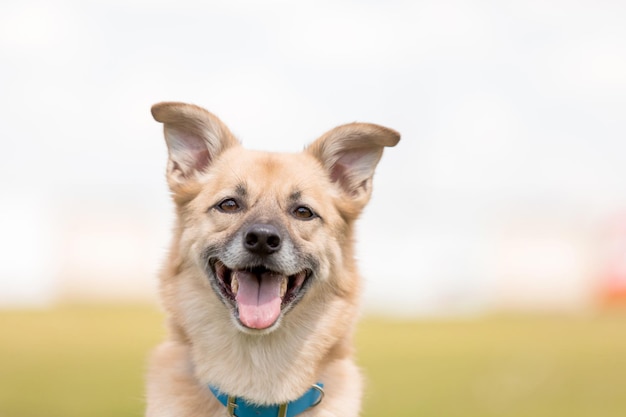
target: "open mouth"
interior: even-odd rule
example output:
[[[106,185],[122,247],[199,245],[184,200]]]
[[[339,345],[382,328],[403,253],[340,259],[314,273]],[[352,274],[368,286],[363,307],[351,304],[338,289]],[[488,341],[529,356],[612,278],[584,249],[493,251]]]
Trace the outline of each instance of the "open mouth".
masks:
[[[278,319],[283,312],[298,300],[304,292],[310,273],[307,268],[293,275],[286,275],[269,269],[263,266],[258,266],[240,269],[230,269],[218,259],[214,259],[209,262],[213,270],[222,298],[233,306],[239,322],[248,328],[257,329],[265,329],[271,327]]]

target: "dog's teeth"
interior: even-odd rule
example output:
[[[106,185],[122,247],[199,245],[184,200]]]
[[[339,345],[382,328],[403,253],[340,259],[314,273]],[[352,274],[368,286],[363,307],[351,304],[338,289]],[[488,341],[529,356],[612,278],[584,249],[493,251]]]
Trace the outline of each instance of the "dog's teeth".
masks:
[[[281,282],[280,289],[280,296],[282,299],[286,293],[288,285],[288,277],[284,276]]]
[[[232,275],[231,286],[231,290],[233,294],[233,295],[237,295],[239,284],[236,273],[233,273]]]

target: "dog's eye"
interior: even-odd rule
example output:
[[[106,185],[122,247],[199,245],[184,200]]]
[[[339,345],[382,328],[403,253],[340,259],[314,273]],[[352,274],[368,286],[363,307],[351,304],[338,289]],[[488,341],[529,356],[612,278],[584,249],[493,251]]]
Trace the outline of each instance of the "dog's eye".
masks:
[[[221,211],[227,213],[233,213],[239,211],[241,207],[240,206],[236,200],[231,198],[229,198],[220,202],[216,207]]]
[[[305,220],[312,219],[315,215],[313,211],[309,208],[304,206],[300,206],[295,208],[292,212],[293,214],[296,218]]]

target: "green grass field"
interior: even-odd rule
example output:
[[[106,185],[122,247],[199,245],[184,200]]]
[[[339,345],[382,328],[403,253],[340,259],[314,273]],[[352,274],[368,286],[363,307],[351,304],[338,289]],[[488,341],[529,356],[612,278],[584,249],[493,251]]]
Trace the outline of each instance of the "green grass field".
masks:
[[[622,417],[626,415],[626,313],[614,312],[582,317],[494,317],[466,320],[396,321],[370,318],[362,321],[357,338],[359,362],[366,374],[368,386],[363,416],[417,417],[422,416],[453,417],[525,416],[540,417]],[[64,307],[46,311],[0,311],[0,417],[60,417],[141,416],[143,412],[143,376],[146,354],[163,336],[162,315],[152,307]]]

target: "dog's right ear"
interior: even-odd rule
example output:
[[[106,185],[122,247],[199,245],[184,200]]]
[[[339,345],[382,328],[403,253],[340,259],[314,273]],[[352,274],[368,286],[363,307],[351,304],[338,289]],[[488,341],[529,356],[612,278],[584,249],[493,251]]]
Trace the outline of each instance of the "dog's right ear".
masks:
[[[227,148],[240,144],[223,122],[213,114],[202,108],[191,104],[172,102],[162,102],[152,106],[151,112],[155,120],[164,124],[164,134],[168,149],[169,160],[167,170],[167,179],[171,190],[175,193],[182,190],[209,166],[214,159]]]

